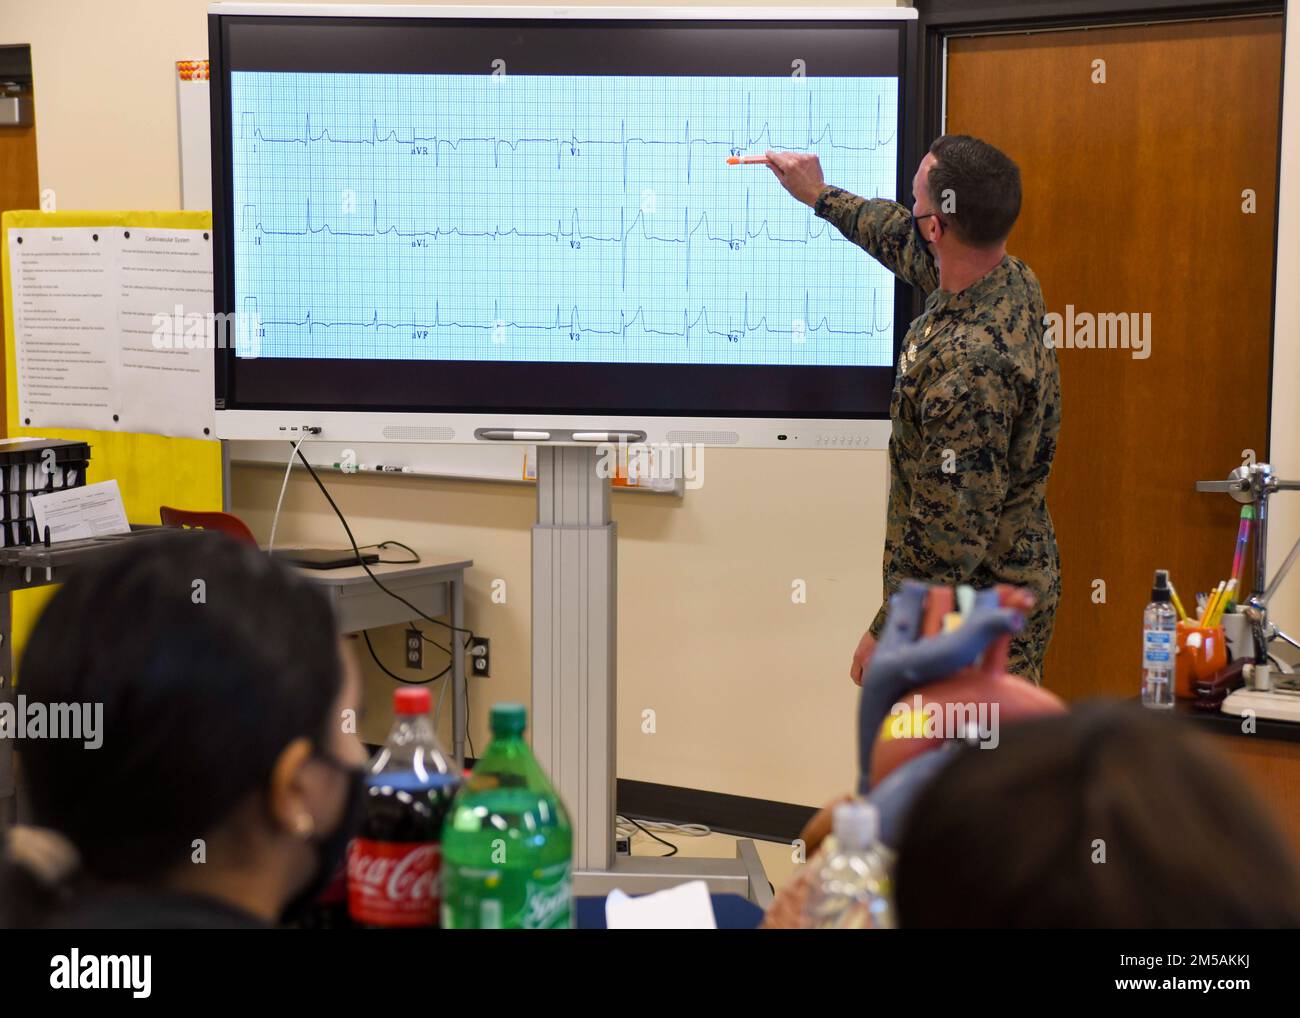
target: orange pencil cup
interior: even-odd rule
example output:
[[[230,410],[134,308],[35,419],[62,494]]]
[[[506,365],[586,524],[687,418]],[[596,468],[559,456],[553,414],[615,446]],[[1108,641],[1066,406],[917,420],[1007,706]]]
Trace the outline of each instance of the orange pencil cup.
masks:
[[[1191,619],[1177,623],[1177,650],[1175,658],[1175,692],[1178,697],[1194,698],[1193,683],[1210,677],[1228,662],[1223,626],[1201,627]]]

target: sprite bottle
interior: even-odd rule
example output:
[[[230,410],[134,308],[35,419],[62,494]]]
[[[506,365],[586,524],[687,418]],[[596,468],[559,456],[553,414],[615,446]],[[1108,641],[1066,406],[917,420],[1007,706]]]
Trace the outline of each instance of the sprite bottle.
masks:
[[[572,829],[564,806],[525,741],[526,709],[522,704],[494,704],[490,718],[493,739],[458,792],[444,825],[442,839],[442,895],[441,916],[443,928],[573,928],[572,863]]]

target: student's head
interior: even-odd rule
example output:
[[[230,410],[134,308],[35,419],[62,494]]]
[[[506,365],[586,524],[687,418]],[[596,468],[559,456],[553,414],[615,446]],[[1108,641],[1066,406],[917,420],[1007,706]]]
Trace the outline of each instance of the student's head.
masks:
[[[996,750],[962,749],[923,791],[910,811],[899,847],[895,887],[900,925],[914,927],[1067,928],[1271,927],[1300,925],[1300,877],[1293,852],[1235,771],[1187,721],[1128,705],[1088,704],[1070,714],[1008,726]]]
[[[134,540],[112,557],[74,575],[50,600],[32,634],[21,663],[20,688],[28,703],[103,704],[98,749],[71,739],[28,739],[20,745],[22,772],[35,823],[62,833],[73,841],[88,875],[103,882],[172,886],[222,897],[223,888],[241,887],[242,904],[273,918],[318,880],[324,856],[342,843],[359,799],[359,769],[366,757],[352,730],[359,687],[355,664],[341,646],[330,605],[317,587],[255,548],[218,535],[188,532]]]
[[[1021,203],[1021,184],[1018,166],[1005,154],[985,141],[965,135],[943,135],[934,142],[917,169],[912,186],[914,198],[913,211],[917,231],[940,261],[944,251],[956,246],[979,250],[997,251],[1002,248],[1018,216]]]

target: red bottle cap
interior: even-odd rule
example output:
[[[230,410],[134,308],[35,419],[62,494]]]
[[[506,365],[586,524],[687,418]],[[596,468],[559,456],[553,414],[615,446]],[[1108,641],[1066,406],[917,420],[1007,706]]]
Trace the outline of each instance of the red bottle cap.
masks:
[[[431,700],[429,691],[424,688],[405,688],[394,691],[394,709],[397,714],[406,715],[415,715],[426,714],[430,710]]]

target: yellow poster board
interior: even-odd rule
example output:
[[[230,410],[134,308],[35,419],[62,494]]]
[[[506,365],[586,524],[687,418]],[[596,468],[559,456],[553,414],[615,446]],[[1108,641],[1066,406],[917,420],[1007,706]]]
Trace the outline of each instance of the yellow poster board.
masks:
[[[6,211],[0,218],[0,276],[3,280],[7,435],[11,437],[33,436],[89,442],[92,450],[86,483],[117,479],[128,520],[133,524],[158,524],[160,505],[199,510],[222,509],[222,475],[220,442],[134,433],[21,426],[18,419],[18,396],[12,291],[9,258],[9,230],[26,228],[125,227],[168,229],[211,229],[211,212],[97,211],[42,212],[38,211]],[[41,606],[54,590],[51,586],[13,594],[13,642],[16,662]]]

